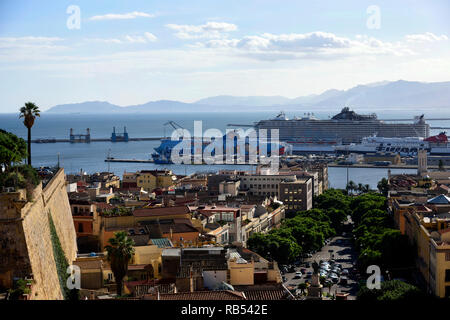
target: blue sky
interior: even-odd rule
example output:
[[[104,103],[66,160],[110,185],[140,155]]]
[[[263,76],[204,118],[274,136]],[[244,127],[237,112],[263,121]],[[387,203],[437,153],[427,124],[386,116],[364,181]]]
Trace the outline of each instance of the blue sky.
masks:
[[[225,94],[244,96],[255,95],[280,95],[292,97],[321,92],[330,88],[347,89],[356,85],[386,80],[449,81],[450,61],[450,1],[271,1],[267,0],[187,1],[40,1],[2,0],[0,7],[0,112],[14,112],[26,101],[34,101],[44,110],[58,104],[96,100],[108,101],[120,105],[145,103],[151,100],[170,99],[191,102],[209,96]],[[80,29],[69,29],[67,7],[76,5],[80,10]]]

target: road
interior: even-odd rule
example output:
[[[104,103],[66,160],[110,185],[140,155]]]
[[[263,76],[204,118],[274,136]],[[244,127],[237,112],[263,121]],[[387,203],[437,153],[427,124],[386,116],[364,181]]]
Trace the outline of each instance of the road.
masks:
[[[356,260],[356,256],[351,243],[350,237],[337,236],[331,239],[330,240],[329,244],[325,245],[322,249],[314,254],[313,257],[305,259],[305,262],[309,262],[310,264],[314,261],[326,260],[330,260],[332,254],[334,255],[334,260],[342,265],[343,269],[347,269],[351,273]],[[330,288],[331,295],[338,292],[349,293],[348,300],[354,300],[357,292],[357,283],[351,275],[347,276],[348,281],[347,285],[335,284]],[[297,287],[300,283],[304,283],[306,281],[312,281],[304,273],[300,279],[295,279],[295,272],[283,274],[286,278],[285,285]],[[305,268],[307,272],[313,272],[312,266],[306,268],[304,263],[295,269],[298,271]],[[324,295],[328,291],[328,288],[324,287],[322,291]],[[331,249],[333,253],[329,252]]]

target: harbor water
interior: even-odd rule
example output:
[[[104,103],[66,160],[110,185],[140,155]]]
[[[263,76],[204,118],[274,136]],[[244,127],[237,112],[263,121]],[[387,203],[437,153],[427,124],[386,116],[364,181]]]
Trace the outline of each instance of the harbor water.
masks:
[[[130,138],[144,138],[170,136],[173,130],[171,126],[163,126],[167,121],[172,120],[193,133],[194,120],[202,120],[203,131],[212,128],[220,129],[225,135],[228,123],[239,124],[252,124],[257,120],[273,118],[277,112],[250,112],[237,114],[229,113],[219,113],[153,114],[81,115],[77,114],[69,115],[56,115],[43,112],[32,129],[32,139],[68,139],[70,128],[76,133],[85,133],[86,128],[90,128],[92,138],[107,138],[111,136],[113,125],[119,134],[126,125]],[[170,169],[176,174],[189,174],[202,171],[215,172],[221,169],[230,168],[246,170],[255,170],[249,165],[158,165],[151,163],[109,163],[103,162],[108,155],[118,159],[149,159],[151,154],[160,143],[159,141],[144,141],[114,142],[103,142],[79,143],[32,143],[33,166],[56,166],[59,157],[60,164],[69,174],[82,171],[90,173],[109,170],[120,176],[125,172],[147,169],[164,168]],[[369,184],[372,188],[376,188],[377,182],[382,178],[387,176],[387,168],[349,168],[349,179],[356,183]],[[0,114],[0,128],[13,133],[25,139],[27,132],[18,114]],[[331,187],[338,188],[344,188],[347,180],[347,169],[340,167],[329,168],[329,182]],[[378,118],[398,118],[413,117],[417,113],[410,113],[391,111],[378,112]],[[413,169],[391,169],[392,173],[414,173]],[[317,112],[316,117],[325,119],[334,112]],[[431,126],[448,126],[448,124],[435,121]],[[436,113],[426,114],[430,117],[438,117]],[[440,130],[432,130],[431,134],[436,134]],[[291,117],[294,115],[286,114]]]

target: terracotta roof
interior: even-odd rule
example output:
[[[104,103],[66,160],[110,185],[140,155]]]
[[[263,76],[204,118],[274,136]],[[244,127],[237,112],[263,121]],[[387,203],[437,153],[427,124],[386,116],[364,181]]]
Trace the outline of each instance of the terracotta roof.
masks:
[[[246,286],[234,286],[235,290],[243,292],[248,300],[286,300],[294,298],[287,288],[281,284],[269,283],[271,284],[266,284]]]
[[[102,202],[95,202],[94,204],[96,205],[97,209],[104,210],[109,210],[115,207],[110,204]]]
[[[240,292],[227,290],[225,291],[205,291],[185,292],[164,294],[164,293],[160,294],[156,294],[144,295],[144,300],[245,300],[244,295]]]
[[[186,206],[175,206],[171,207],[151,208],[147,208],[137,209],[133,211],[133,215],[136,217],[163,216],[168,215],[179,215],[188,214],[190,211],[188,207]]]

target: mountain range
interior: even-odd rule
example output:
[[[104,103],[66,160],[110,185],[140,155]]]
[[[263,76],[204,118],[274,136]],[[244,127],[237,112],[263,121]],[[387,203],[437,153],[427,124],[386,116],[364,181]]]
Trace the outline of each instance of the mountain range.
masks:
[[[197,112],[216,112],[225,110],[230,112],[249,111],[272,111],[276,112],[280,110],[289,111],[309,111],[319,108],[329,108],[338,109],[344,106],[361,109],[386,108],[392,107],[399,108],[407,108],[411,107],[422,108],[450,108],[450,82],[436,82],[430,83],[399,80],[391,82],[387,81],[356,86],[347,90],[330,89],[320,94],[314,94],[291,99],[281,96],[247,96],[249,97],[223,95],[205,98],[192,103],[168,100],[151,101],[145,104],[128,106],[123,107],[102,101],[90,101],[78,103],[59,105],[53,107],[46,111],[47,113],[62,114],[70,114],[137,113]]]

